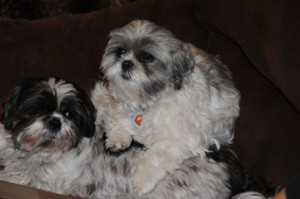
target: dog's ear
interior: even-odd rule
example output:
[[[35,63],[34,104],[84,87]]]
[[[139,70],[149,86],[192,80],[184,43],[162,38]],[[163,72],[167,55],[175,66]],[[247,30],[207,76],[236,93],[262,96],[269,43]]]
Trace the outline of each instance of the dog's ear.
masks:
[[[80,120],[78,125],[80,125],[80,126],[83,131],[83,136],[86,137],[93,137],[95,132],[96,126],[95,127],[96,117],[97,111],[90,98],[85,92],[85,91],[76,85],[74,83],[74,86],[78,92],[76,96],[80,99],[81,107],[80,113],[82,116]]]
[[[187,47],[183,46],[174,52],[172,56],[172,60],[170,64],[171,71],[172,75],[171,79],[172,83],[173,81],[174,89],[177,90],[181,89],[183,85],[183,81],[185,77],[189,76],[192,72],[194,68],[195,63],[191,53],[190,52]]]
[[[13,127],[14,121],[16,120],[17,110],[16,111],[17,105],[17,100],[20,92],[20,88],[18,87],[14,89],[13,90],[8,101],[4,104],[3,110],[4,114],[4,128],[8,130],[11,130]]]
[[[94,106],[89,106],[93,104],[86,105],[85,103],[86,111],[84,114],[87,117],[83,118],[84,122],[84,129],[83,136],[88,138],[93,137],[96,129],[96,123],[95,125],[96,119],[96,108],[95,110]]]

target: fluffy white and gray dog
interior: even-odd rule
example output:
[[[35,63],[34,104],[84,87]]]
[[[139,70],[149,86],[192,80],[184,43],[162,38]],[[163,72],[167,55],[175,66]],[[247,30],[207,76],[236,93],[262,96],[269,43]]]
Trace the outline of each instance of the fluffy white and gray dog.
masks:
[[[0,125],[0,180],[26,185],[57,193],[76,196],[83,198],[120,198],[124,199],[143,198],[155,199],[160,198],[200,198],[204,199],[227,198],[252,188],[252,184],[233,152],[226,147],[221,147],[218,151],[213,147],[203,156],[194,156],[182,162],[175,171],[168,175],[149,193],[140,198],[134,191],[131,181],[132,169],[142,156],[146,153],[144,147],[136,143],[132,144],[128,150],[118,155],[112,155],[105,150],[104,143],[105,139],[102,122],[106,120],[103,116],[107,115],[107,107],[111,105],[110,95],[106,93],[101,84],[97,84],[96,88],[93,92],[92,99],[98,106],[97,119],[100,123],[95,127],[96,112],[93,104],[86,93],[73,83],[57,78],[47,78],[43,79],[32,79],[26,80],[14,89],[3,109],[4,120]]]
[[[113,151],[121,150],[129,146],[133,139],[146,147],[147,151],[136,164],[133,176],[133,185],[138,194],[142,195],[150,191],[169,173],[173,173],[184,160],[194,156],[205,157],[206,153],[213,147],[217,150],[222,146],[226,146],[232,142],[234,125],[235,121],[239,115],[239,107],[240,95],[233,82],[230,72],[226,66],[220,62],[218,58],[210,55],[190,44],[185,43],[175,38],[170,31],[151,22],[143,20],[136,20],[123,27],[112,31],[101,64],[101,68],[109,82],[108,92],[111,93],[114,103],[109,111],[110,115],[105,122],[105,127],[107,134],[106,147]]]

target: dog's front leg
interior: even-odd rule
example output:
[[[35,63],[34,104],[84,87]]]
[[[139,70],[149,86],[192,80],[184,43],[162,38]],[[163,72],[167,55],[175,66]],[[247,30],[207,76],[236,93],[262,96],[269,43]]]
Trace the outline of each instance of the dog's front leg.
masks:
[[[110,115],[106,117],[105,126],[106,134],[107,138],[105,142],[105,145],[107,149],[113,152],[117,152],[118,151],[123,150],[129,147],[132,141],[134,132],[130,129],[130,124],[127,124],[127,120],[120,117],[120,115],[113,111],[112,111]]]
[[[179,143],[176,144],[171,140],[167,142],[159,142],[155,144],[148,149],[142,159],[138,161],[136,165],[134,170],[132,182],[135,190],[138,195],[142,195],[148,193],[155,188],[155,187],[162,179],[166,177],[168,173],[172,173],[179,165],[183,160],[187,158],[189,154],[188,154],[186,150],[181,148]]]
[[[105,145],[108,150],[115,152],[122,150],[123,150],[129,147],[132,141],[132,136],[128,133],[126,132],[125,128],[119,126],[115,127],[107,132],[107,138],[105,142]]]

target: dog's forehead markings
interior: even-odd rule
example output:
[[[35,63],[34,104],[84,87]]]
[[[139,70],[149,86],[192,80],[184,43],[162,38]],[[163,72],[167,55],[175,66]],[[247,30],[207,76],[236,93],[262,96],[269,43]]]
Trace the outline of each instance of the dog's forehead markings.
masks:
[[[55,78],[49,78],[48,81],[48,83],[51,89],[54,90],[55,86],[55,82],[56,82]]]
[[[69,95],[73,95],[76,90],[72,84],[68,83],[64,80],[60,79],[57,83],[57,79],[53,78],[49,78],[48,83],[53,92],[54,93],[55,93],[58,98],[58,101],[61,101],[62,98],[67,96]]]
[[[128,60],[132,60],[134,58],[134,54],[132,50],[131,51],[123,57],[125,58],[123,59]]]

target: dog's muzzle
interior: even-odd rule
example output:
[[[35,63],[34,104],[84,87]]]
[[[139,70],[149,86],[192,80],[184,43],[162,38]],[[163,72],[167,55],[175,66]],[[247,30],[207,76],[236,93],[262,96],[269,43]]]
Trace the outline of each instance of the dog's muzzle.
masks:
[[[60,119],[56,117],[51,118],[48,122],[48,128],[51,132],[55,134],[56,133],[60,130],[62,125]]]
[[[122,62],[121,66],[122,70],[122,74],[121,75],[123,79],[128,80],[131,78],[131,72],[133,68],[134,64],[133,62],[129,60],[126,60]]]

